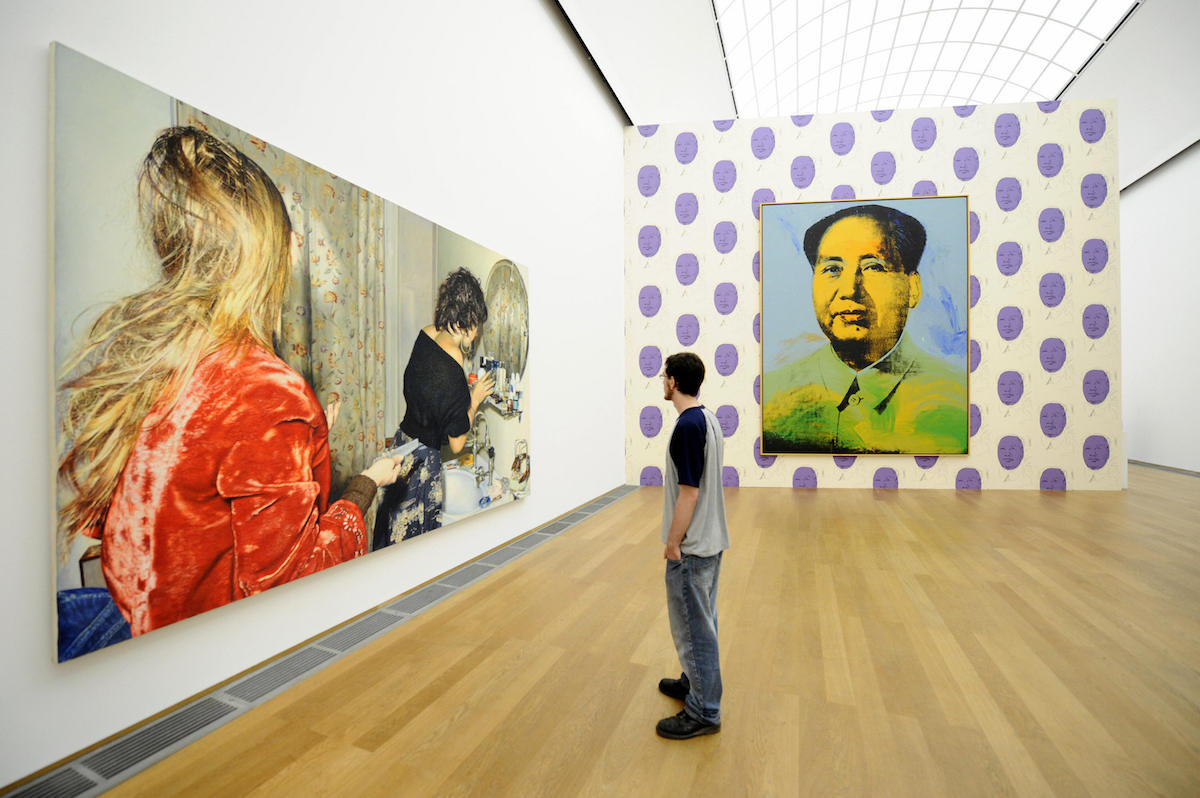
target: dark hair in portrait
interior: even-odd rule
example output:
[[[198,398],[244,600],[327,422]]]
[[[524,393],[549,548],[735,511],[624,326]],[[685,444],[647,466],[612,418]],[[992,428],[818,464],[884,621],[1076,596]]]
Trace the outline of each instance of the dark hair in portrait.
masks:
[[[483,291],[477,278],[467,268],[459,268],[446,277],[439,288],[435,307],[434,324],[438,330],[456,330],[464,332],[480,327],[488,318],[488,311]]]
[[[676,380],[676,389],[682,393],[691,396],[697,396],[705,375],[705,365],[698,356],[690,352],[683,352],[671,355],[666,359],[664,371],[667,376]]]
[[[877,205],[850,205],[824,218],[809,227],[804,236],[804,253],[815,270],[819,245],[828,228],[840,220],[851,217],[865,217],[876,221],[883,232],[888,251],[884,253],[888,260],[900,265],[905,273],[911,274],[916,271],[926,243],[926,232],[924,227],[916,218],[895,209]]]

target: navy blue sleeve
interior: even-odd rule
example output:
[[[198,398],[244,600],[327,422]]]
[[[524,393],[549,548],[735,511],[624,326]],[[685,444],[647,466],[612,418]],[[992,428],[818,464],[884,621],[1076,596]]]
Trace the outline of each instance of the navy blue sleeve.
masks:
[[[698,488],[705,462],[706,418],[700,408],[689,408],[679,418],[674,429],[669,446],[669,452],[678,473],[679,484]]]

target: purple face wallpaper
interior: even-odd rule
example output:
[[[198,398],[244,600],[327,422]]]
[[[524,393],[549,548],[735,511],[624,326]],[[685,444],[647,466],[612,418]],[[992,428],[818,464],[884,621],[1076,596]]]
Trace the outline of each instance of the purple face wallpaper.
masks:
[[[969,277],[968,293],[969,295],[969,306],[973,308],[978,302],[981,296],[981,286],[979,280],[974,274]]]
[[[834,464],[840,469],[845,470],[850,468],[856,461],[856,456],[850,455],[835,455],[833,458]]]
[[[1110,454],[1110,446],[1107,439],[1100,435],[1092,435],[1085,439],[1083,447],[1083,459],[1085,464],[1089,469],[1098,470],[1107,464]]]
[[[721,405],[715,412],[722,431],[722,437],[727,438],[733,435],[736,431],[739,425],[739,416],[736,408],[731,405]]]
[[[972,437],[977,433],[980,428],[982,419],[981,412],[976,404],[971,403],[969,407],[969,433]]]
[[[1050,491],[1065,491],[1067,486],[1065,473],[1059,468],[1047,468],[1042,473],[1040,479],[1040,489]]]
[[[839,122],[832,126],[830,133],[830,144],[833,152],[839,156],[843,156],[849,153],[853,148],[855,141],[855,134],[853,126],[849,123],[845,122]]]
[[[760,206],[764,203],[771,203],[775,201],[775,196],[773,191],[769,188],[759,188],[753,194],[751,200],[751,207],[756,220],[760,218]]]
[[[982,485],[981,476],[977,469],[971,468],[961,468],[956,475],[955,486],[956,490],[981,490]]]
[[[722,282],[715,287],[714,294],[714,304],[717,311],[722,315],[727,315],[733,311],[736,307],[738,302],[738,294],[736,288],[733,283],[727,282]]]
[[[1041,408],[1039,420],[1041,430],[1047,437],[1054,438],[1059,436],[1065,429],[1067,421],[1066,411],[1063,405],[1059,403],[1047,403]]]
[[[1101,338],[1107,331],[1110,319],[1106,306],[1099,304],[1091,304],[1084,308],[1082,316],[1083,329],[1088,338],[1095,340]]]
[[[1103,271],[1109,259],[1109,250],[1106,242],[1102,239],[1092,238],[1084,242],[1081,251],[1081,259],[1086,272],[1093,274],[1097,274]]]
[[[639,368],[644,377],[648,378],[657,376],[662,365],[662,357],[660,349],[657,346],[649,345],[642,348],[639,354]]]
[[[645,317],[650,318],[657,314],[662,304],[662,297],[660,289],[656,286],[652,285],[646,285],[640,290],[639,294],[638,303],[639,309]]]
[[[695,282],[699,271],[699,264],[697,256],[692,253],[683,253],[678,258],[676,264],[676,276],[681,285],[688,286]]]
[[[728,192],[736,182],[737,176],[736,168],[733,162],[729,160],[722,160],[713,165],[713,182],[714,186],[719,192],[724,193]]]
[[[885,151],[880,151],[873,156],[870,169],[873,180],[880,185],[884,185],[891,181],[896,172],[896,161],[894,156],[891,152]]]
[[[1082,386],[1084,398],[1090,405],[1098,405],[1104,402],[1110,392],[1110,381],[1107,373],[1102,370],[1094,369],[1088,371],[1084,376]]]
[[[1024,392],[1024,380],[1018,372],[1009,370],[1002,373],[999,377],[997,383],[997,395],[1001,402],[1007,406],[1012,406],[1019,402]]]
[[[1066,292],[1065,279],[1062,274],[1055,272],[1047,272],[1041,279],[1039,283],[1039,295],[1044,305],[1049,308],[1057,307],[1064,299]]]
[[[752,323],[752,330],[756,343],[761,343],[761,314],[756,314]]]
[[[1064,165],[1064,154],[1061,146],[1056,143],[1045,143],[1039,149],[1037,155],[1037,165],[1040,173],[1046,178],[1057,176]]]
[[[725,120],[714,120],[713,125],[716,130],[720,132],[726,132],[733,127],[735,120],[731,119],[727,119]]]
[[[642,469],[639,479],[639,484],[643,486],[661,487],[663,484],[663,476],[660,468],[653,466],[648,466]]]
[[[938,456],[923,455],[919,455],[914,457],[915,464],[923,470],[928,470],[939,460]]]
[[[997,204],[1002,210],[1009,212],[1015,209],[1020,203],[1022,196],[1021,184],[1016,178],[1006,177],[999,180],[994,191]]]
[[[961,118],[965,118],[972,115],[976,109],[976,105],[958,105],[952,107],[956,115]]]
[[[999,244],[996,254],[996,261],[998,272],[1007,277],[1011,277],[1019,271],[1023,262],[1023,251],[1018,243],[1010,241]]]
[[[761,448],[761,438],[756,438],[753,445],[753,455],[756,463],[762,468],[767,468],[774,464],[777,457],[774,455],[763,455]]]
[[[911,130],[911,139],[914,147],[919,151],[923,152],[929,150],[933,145],[937,137],[937,132],[936,125],[930,117],[920,117],[914,121]]]
[[[977,174],[980,163],[978,152],[974,147],[959,147],[953,157],[953,168],[956,175],[960,180],[967,181],[971,179]]]
[[[1004,148],[1011,147],[1018,140],[1021,130],[1020,122],[1016,115],[1011,113],[999,114],[994,125],[994,130],[996,141]]]
[[[815,176],[815,165],[813,160],[810,156],[802,155],[797,157],[792,161],[790,174],[793,184],[798,188],[803,189],[809,187],[812,183]]]
[[[698,141],[696,135],[690,132],[682,132],[676,138],[674,146],[675,155],[679,163],[686,165],[691,163],[696,157],[698,150]]]
[[[737,242],[737,232],[733,223],[729,221],[722,221],[715,226],[713,236],[714,246],[719,253],[723,254],[727,254],[732,251]]]
[[[1023,315],[1020,309],[1014,306],[1004,306],[997,314],[997,329],[1001,338],[1006,341],[1012,341],[1019,337],[1024,325]]]
[[[696,195],[690,192],[678,195],[675,205],[675,214],[678,222],[684,225],[691,224],[696,218],[698,214],[698,200]]]
[[[971,372],[974,372],[981,362],[981,349],[978,341],[972,339],[969,344],[968,351],[969,368]]]
[[[978,237],[980,232],[980,221],[978,216],[975,211],[970,211],[968,215],[969,217],[969,222],[968,226],[969,230],[969,239],[970,243],[974,243]]]
[[[723,466],[722,471],[722,483],[723,487],[738,487],[740,482],[738,470],[732,466]]]
[[[639,418],[639,426],[644,436],[648,438],[654,437],[661,431],[663,422],[663,417],[660,409],[655,406],[647,406],[642,409]]]
[[[677,319],[676,329],[677,339],[679,343],[685,346],[689,346],[695,343],[699,335],[699,320],[694,314],[683,314]]]
[[[1102,111],[1095,109],[1087,109],[1080,115],[1079,128],[1080,134],[1084,141],[1091,144],[1097,143],[1104,135],[1106,128],[1106,118]]]
[[[1040,110],[1048,114],[1054,112],[1059,106],[1061,102],[1055,101],[1040,101],[1036,103],[1039,109]]]
[[[817,488],[817,476],[815,470],[810,467],[799,467],[793,472],[792,482],[793,488]]]
[[[1024,457],[1024,448],[1022,440],[1016,436],[1008,435],[1000,439],[997,449],[997,458],[1001,466],[1007,470],[1012,470],[1019,466]]]
[[[752,261],[752,273],[756,281],[760,281],[761,277],[760,271],[761,267],[760,252],[756,251],[753,256]]]
[[[655,165],[644,165],[639,170],[637,178],[637,184],[639,192],[645,197],[652,197],[657,191],[661,182],[661,178],[659,170]]]
[[[637,126],[638,132],[644,137],[648,138],[654,135],[658,128],[657,123],[652,125],[641,125]]]
[[[738,352],[736,348],[733,344],[726,343],[718,346],[715,351],[714,356],[714,362],[717,373],[723,376],[730,376],[736,370],[738,363]]]
[[[894,468],[887,467],[881,467],[874,472],[873,479],[873,488],[878,489],[896,489],[899,487],[898,482],[898,475]]]
[[[912,193],[912,197],[925,197],[937,195],[937,188],[933,181],[929,180],[919,180],[914,186]]]
[[[1065,230],[1065,218],[1063,212],[1057,208],[1044,208],[1039,215],[1038,226],[1039,233],[1044,241],[1051,243],[1058,241],[1062,236]]]
[[[756,404],[761,404],[761,376],[756,376],[752,385],[752,393]]]
[[[870,112],[873,119],[877,122],[886,122],[892,115],[894,110],[874,110]]]
[[[1066,344],[1061,338],[1051,337],[1043,340],[1040,346],[1039,359],[1042,366],[1047,372],[1052,373],[1058,372],[1066,362]]]
[[[1094,209],[1103,204],[1107,196],[1108,190],[1107,183],[1104,177],[1096,172],[1085,176],[1081,182],[1081,197],[1085,206]]]
[[[646,225],[641,228],[638,235],[638,248],[642,255],[646,257],[651,257],[657,253],[661,245],[661,232],[655,225]]]
[[[842,184],[835,187],[831,194],[831,199],[836,200],[855,199],[855,194],[854,189],[850,186],[846,184]]]
[[[814,115],[810,114],[806,114],[804,115],[794,115],[790,117],[794,125],[798,127],[806,127],[811,121]]]
[[[769,127],[762,126],[755,129],[752,134],[750,145],[751,151],[755,158],[762,160],[768,158],[773,152],[775,148],[775,138],[774,131]]]

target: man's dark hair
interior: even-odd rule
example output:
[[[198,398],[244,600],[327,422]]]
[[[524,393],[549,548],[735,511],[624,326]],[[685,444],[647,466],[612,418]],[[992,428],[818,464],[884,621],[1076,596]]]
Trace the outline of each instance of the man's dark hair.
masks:
[[[434,327],[439,330],[449,330],[453,328],[464,332],[481,326],[488,319],[488,312],[483,291],[477,278],[467,268],[459,268],[447,276],[439,288],[434,315]]]
[[[704,364],[698,356],[690,352],[681,352],[669,356],[665,362],[665,375],[676,380],[676,389],[683,394],[690,396],[697,396],[705,374]]]
[[[850,205],[822,219],[809,227],[804,236],[804,251],[814,271],[820,242],[830,226],[836,222],[849,217],[865,217],[876,221],[882,229],[887,250],[884,254],[888,260],[900,265],[905,273],[911,274],[916,272],[926,243],[926,230],[916,218],[895,209],[877,205]]]

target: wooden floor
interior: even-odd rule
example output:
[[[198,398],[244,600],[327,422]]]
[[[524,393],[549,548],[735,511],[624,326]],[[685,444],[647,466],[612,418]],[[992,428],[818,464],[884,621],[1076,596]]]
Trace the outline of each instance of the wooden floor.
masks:
[[[725,701],[722,733],[679,743],[658,739],[653,724],[680,706],[655,691],[658,678],[678,673],[664,611],[659,523],[662,489],[644,488],[117,788],[114,795],[253,795],[778,796],[1200,795],[1200,479],[1134,465],[1124,493],[967,492],[753,489],[726,491],[734,546],[725,557],[719,600]]]

